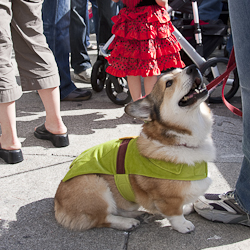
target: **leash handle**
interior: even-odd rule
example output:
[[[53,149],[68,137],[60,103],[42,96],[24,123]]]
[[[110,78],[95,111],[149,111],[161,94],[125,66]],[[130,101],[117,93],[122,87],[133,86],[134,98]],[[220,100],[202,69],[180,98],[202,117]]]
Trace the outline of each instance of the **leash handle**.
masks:
[[[230,111],[239,116],[242,117],[242,111],[230,104],[226,99],[224,95],[225,86],[227,82],[230,72],[234,70],[236,68],[235,55],[234,51],[234,47],[233,47],[228,63],[226,71],[218,77],[212,81],[207,85],[207,89],[209,90],[214,87],[216,86],[223,81],[222,90],[222,99],[225,105]]]

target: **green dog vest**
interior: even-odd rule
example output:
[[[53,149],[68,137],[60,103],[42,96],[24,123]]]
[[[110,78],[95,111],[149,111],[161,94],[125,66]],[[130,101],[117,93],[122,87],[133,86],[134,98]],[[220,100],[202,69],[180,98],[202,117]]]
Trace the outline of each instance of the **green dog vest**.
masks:
[[[189,181],[200,180],[207,177],[207,162],[199,162],[194,165],[182,164],[176,164],[171,162],[167,162],[150,158],[147,158],[141,155],[137,147],[137,138],[134,138],[129,141],[125,155],[124,164],[125,170],[123,174],[117,174],[116,170],[117,164],[117,156],[120,146],[124,139],[112,140],[93,147],[85,151],[74,160],[70,166],[70,169],[64,178],[63,182],[80,175],[89,174],[101,174],[114,175],[115,180],[118,190],[125,199],[129,201],[135,202],[135,198],[129,179],[129,174],[139,175],[161,179],[180,180]]]

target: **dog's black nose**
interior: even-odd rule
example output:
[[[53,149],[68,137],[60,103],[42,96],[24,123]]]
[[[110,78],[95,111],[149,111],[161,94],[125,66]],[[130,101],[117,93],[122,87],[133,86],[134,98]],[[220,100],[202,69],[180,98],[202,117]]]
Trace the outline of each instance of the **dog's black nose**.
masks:
[[[194,64],[189,66],[186,68],[186,72],[189,76],[190,75],[198,70],[197,69],[197,68]]]

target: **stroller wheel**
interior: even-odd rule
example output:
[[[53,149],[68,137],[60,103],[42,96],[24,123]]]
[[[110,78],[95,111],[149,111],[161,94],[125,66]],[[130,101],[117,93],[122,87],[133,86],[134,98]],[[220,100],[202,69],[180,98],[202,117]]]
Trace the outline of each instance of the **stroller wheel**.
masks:
[[[94,91],[99,92],[103,90],[105,81],[106,80],[105,63],[106,63],[105,60],[97,60],[93,66],[93,67],[91,75],[91,84]]]
[[[115,103],[115,104],[122,105],[129,103],[132,99],[128,88],[127,86],[127,82],[126,78],[120,78],[109,75],[109,76],[106,81],[106,92],[111,101]]]
[[[208,61],[202,66],[200,70],[202,75],[203,75],[203,80],[206,85],[209,83],[224,72],[228,63],[228,58],[220,57],[222,58],[214,58],[208,59]],[[235,70],[231,72],[226,84],[225,88],[224,93],[225,98],[228,100],[230,99],[235,95],[239,88],[239,80],[237,71],[237,67]],[[211,103],[221,103],[222,101],[222,83],[218,84],[214,89],[210,90],[209,97],[208,101]]]

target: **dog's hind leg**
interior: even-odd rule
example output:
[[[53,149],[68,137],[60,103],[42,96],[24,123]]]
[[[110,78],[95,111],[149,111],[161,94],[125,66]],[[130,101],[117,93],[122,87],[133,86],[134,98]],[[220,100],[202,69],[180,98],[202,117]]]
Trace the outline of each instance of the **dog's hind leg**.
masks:
[[[139,216],[140,216],[146,212],[142,211],[128,211],[121,209],[117,209],[117,215],[119,215],[123,217],[134,218],[138,217]]]
[[[155,220],[155,219],[154,215],[149,213],[145,211],[128,211],[121,209],[117,209],[117,214],[123,216],[123,217],[134,218],[140,221],[140,223],[148,223],[146,224],[150,223]]]
[[[117,213],[116,204],[113,198],[112,194],[106,181],[96,175],[82,175],[65,182],[61,182],[56,193],[55,198],[55,217],[57,221],[65,227],[76,230],[86,230],[95,227],[102,227],[106,226],[109,227],[110,222],[106,219],[108,215]]]

